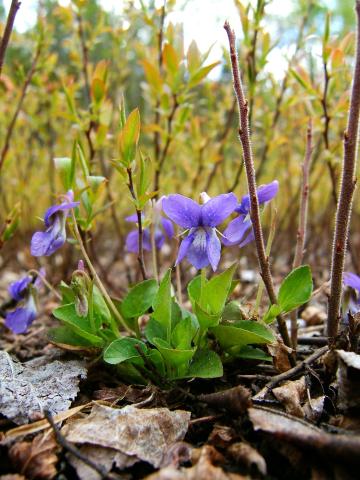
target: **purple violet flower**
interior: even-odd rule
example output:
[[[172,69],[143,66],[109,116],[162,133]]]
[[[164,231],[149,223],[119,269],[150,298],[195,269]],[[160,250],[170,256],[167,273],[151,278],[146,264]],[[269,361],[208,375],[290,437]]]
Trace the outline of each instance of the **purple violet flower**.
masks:
[[[350,287],[356,291],[357,297],[356,302],[352,299],[350,299],[349,305],[349,309],[354,313],[360,310],[360,276],[350,272],[344,272],[343,277],[343,284],[346,286]]]
[[[222,239],[223,244],[227,246],[238,245],[242,247],[254,240],[254,233],[252,227],[251,229],[252,223],[250,217],[250,196],[248,194],[243,196],[240,203],[235,210],[240,215],[229,223],[223,234],[224,236]],[[259,204],[265,204],[274,198],[278,192],[279,186],[278,181],[276,180],[270,183],[260,186],[257,190]],[[250,227],[251,231],[249,233]]]
[[[182,240],[177,257],[176,264],[180,263],[185,256],[193,266],[198,269],[204,268],[210,264],[213,270],[216,270],[220,260],[221,248],[220,240],[218,239],[216,227],[220,224],[233,212],[236,207],[237,201],[236,196],[232,193],[220,195],[210,199],[202,205],[200,205],[191,199],[179,194],[173,194],[163,199],[163,209],[166,214],[173,222],[186,229],[184,233],[189,232],[189,234]]]
[[[5,324],[13,333],[18,334],[25,333],[33,322],[37,315],[37,311],[35,297],[35,290],[39,289],[41,285],[41,281],[38,276],[34,283],[32,277],[29,275],[15,282],[11,283],[8,289],[11,298],[21,304],[17,308],[7,314],[5,320]],[[42,269],[40,274],[44,275],[44,271]]]
[[[154,209],[155,245],[157,249],[161,249],[166,239],[172,239],[174,235],[174,228],[172,222],[161,215],[162,209],[162,204],[164,197],[161,197],[154,205]],[[138,229],[130,231],[126,238],[126,249],[128,252],[137,253],[139,248],[138,241]],[[147,251],[151,251],[151,233],[149,228],[145,228],[143,231],[143,249]],[[129,222],[137,223],[137,215],[133,214],[124,219]],[[144,221],[144,216],[141,217]]]
[[[45,213],[44,221],[46,229],[45,232],[36,232],[33,236],[31,242],[31,254],[34,256],[47,256],[51,255],[65,243],[66,239],[66,221],[71,209],[79,206],[80,202],[73,202],[74,195],[71,190],[66,193],[64,201],[61,204],[52,206]]]

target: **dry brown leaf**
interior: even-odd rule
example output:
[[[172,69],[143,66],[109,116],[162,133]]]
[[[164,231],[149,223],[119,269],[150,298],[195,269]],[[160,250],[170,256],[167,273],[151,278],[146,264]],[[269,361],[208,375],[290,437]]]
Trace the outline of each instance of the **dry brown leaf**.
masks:
[[[265,460],[259,452],[250,445],[241,441],[230,446],[227,451],[230,455],[236,462],[236,463],[245,465],[249,469],[254,465],[262,475],[266,475],[267,471],[267,468]]]
[[[99,445],[117,450],[129,456],[135,456],[140,460],[146,461],[155,467],[159,467],[166,452],[174,443],[183,439],[188,429],[191,413],[181,410],[171,411],[165,408],[139,409],[133,406],[127,406],[121,409],[117,409],[95,403],[90,414],[85,418],[77,419],[63,427],[62,433],[69,441],[80,444]]]
[[[303,408],[305,414],[305,418],[308,420],[315,422],[319,420],[323,412],[324,408],[325,396],[321,396],[307,401],[304,405]]]
[[[338,406],[340,409],[345,411],[351,408],[360,408],[360,355],[358,355],[353,352],[346,352],[342,350],[337,350],[338,364],[338,370],[337,374],[338,386]]]
[[[114,465],[121,470],[130,467],[135,464],[138,460],[136,457],[131,457],[113,449],[90,445],[82,445],[79,450],[82,454],[100,466],[108,473],[111,471]],[[102,478],[100,474],[93,469],[78,458],[72,455],[68,455],[70,464],[74,467],[80,480],[99,480]]]
[[[51,361],[46,357],[40,357],[22,364],[3,350],[0,354],[0,413],[9,418],[17,424],[22,424],[39,418],[45,408],[53,415],[68,409],[79,390],[78,386],[80,378],[86,378],[86,370],[83,362],[76,360],[67,361],[63,360],[55,360]]]
[[[308,326],[313,325],[320,325],[324,324],[325,319],[326,320],[327,316],[326,312],[321,306],[309,305],[303,310],[301,314],[301,318],[305,321]]]
[[[229,446],[233,442],[236,437],[236,433],[231,427],[220,425],[215,425],[213,429],[208,438],[208,443],[213,445],[216,447],[225,448]]]
[[[172,466],[166,467],[145,478],[145,480],[245,480],[248,478],[234,473],[225,472],[220,466],[213,465],[219,462],[220,459],[223,459],[222,455],[213,447],[206,444],[200,451],[197,462],[192,468],[182,468],[179,470]]]
[[[304,376],[299,379],[295,381],[289,381],[285,383],[281,386],[273,389],[272,392],[276,398],[285,408],[286,412],[300,418],[304,418],[305,414],[301,405],[304,401],[306,397],[306,385],[305,378]]]
[[[277,439],[309,451],[318,453],[329,458],[334,461],[339,460],[358,465],[360,464],[360,458],[358,454],[360,450],[360,435],[331,434],[323,431],[310,423],[296,417],[264,407],[254,407],[249,409],[249,416],[255,431],[259,430],[271,434],[271,440]]]
[[[2,475],[0,476],[0,480],[26,480],[26,479],[23,475],[13,474],[10,474],[6,475]]]
[[[44,433],[36,436],[31,442],[19,442],[10,447],[9,452],[9,456],[13,464],[22,474],[31,479],[35,478],[49,480],[55,477],[57,473],[55,466],[58,460],[56,453],[58,446],[52,434],[48,433]]]
[[[289,355],[292,351],[292,349],[286,346],[283,342],[280,336],[277,337],[277,342],[272,344],[267,345],[267,350],[268,348],[269,353],[272,357],[274,366],[280,373],[284,372],[290,369],[291,365],[289,359]]]

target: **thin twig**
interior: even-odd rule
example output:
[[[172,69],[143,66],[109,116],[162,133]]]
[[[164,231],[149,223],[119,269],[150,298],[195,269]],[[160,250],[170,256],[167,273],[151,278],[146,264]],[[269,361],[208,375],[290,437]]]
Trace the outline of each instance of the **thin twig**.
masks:
[[[3,165],[10,146],[11,139],[18,116],[20,112],[29,86],[36,70],[37,64],[41,53],[42,47],[42,40],[40,39],[33,59],[32,64],[26,78],[21,91],[20,97],[17,104],[15,111],[7,129],[4,144],[0,154],[0,171]]]
[[[342,171],[342,176],[339,200],[336,215],[336,221],[333,245],[331,271],[331,284],[328,310],[327,333],[329,337],[329,342],[332,343],[338,332],[338,327],[341,316],[340,310],[342,294],[343,273],[346,249],[353,197],[356,181],[354,177],[356,169],[356,162],[360,105],[360,0],[356,0],[357,27],[356,56],[350,103],[350,107],[346,131],[344,133],[344,151]]]
[[[304,161],[302,165],[302,175],[301,192],[299,212],[299,222],[293,265],[293,270],[301,265],[303,257],[306,237],[309,196],[309,173],[311,161],[312,148],[312,123],[310,118],[309,120],[306,141],[306,149]],[[297,344],[297,312],[296,310],[291,313],[291,339],[294,350]]]
[[[17,0],[12,0],[11,4],[7,18],[5,29],[0,43],[0,75],[1,77],[2,69],[6,52],[10,38],[14,23],[17,12],[21,4],[21,2]]]
[[[96,151],[92,139],[91,134],[93,129],[96,125],[92,118],[93,114],[93,110],[91,102],[91,95],[89,73],[88,64],[89,66],[89,54],[88,47],[86,41],[82,17],[80,12],[78,12],[76,17],[78,22],[78,32],[82,53],[82,68],[84,80],[85,88],[86,95],[89,107],[90,118],[88,127],[85,131],[85,135],[87,140],[89,151],[89,165],[92,166]]]
[[[291,378],[292,378],[302,372],[305,368],[309,366],[315,362],[325,354],[328,350],[328,346],[325,346],[315,351],[312,355],[311,355],[301,362],[289,370],[273,377],[263,388],[262,390],[255,395],[254,399],[259,399],[264,398],[269,391],[270,391],[280,383]]]
[[[161,11],[160,22],[158,34],[158,58],[157,60],[160,76],[162,72],[163,56],[162,51],[163,47],[164,27],[165,20],[166,14],[166,0],[164,2]],[[161,137],[160,132],[156,129],[154,133],[154,158],[156,167],[157,169],[160,160],[161,146]],[[154,124],[159,126],[161,121],[160,104],[160,91],[156,100],[155,109],[155,113]],[[157,183],[155,181],[154,185]]]
[[[46,419],[50,425],[54,433],[57,443],[65,450],[77,458],[89,467],[94,470],[100,475],[102,479],[107,479],[112,480],[122,478],[118,476],[110,474],[106,469],[86,456],[74,445],[66,440],[66,439],[61,433],[58,427],[57,427],[51,414],[49,411],[43,411],[44,415]]]
[[[242,85],[238,64],[237,54],[235,46],[235,34],[227,21],[224,26],[227,33],[229,41],[231,62],[234,82],[234,88],[237,99],[239,110],[239,135],[242,147],[244,163],[247,177],[248,187],[250,198],[250,214],[254,233],[258,259],[261,275],[268,293],[268,295],[272,304],[277,304],[277,299],[274,287],[268,258],[266,254],[260,217],[259,203],[257,195],[256,180],[251,143],[250,139],[248,117],[248,104],[245,98]],[[291,347],[291,343],[284,318],[280,314],[277,318],[280,333],[286,346]],[[291,362],[294,363],[293,356],[292,358]]]
[[[323,116],[324,126],[322,134],[325,148],[328,153],[330,150],[329,134],[331,118],[328,111],[328,93],[330,78],[327,61],[323,61],[324,84],[322,97],[320,101],[323,111]],[[327,164],[330,176],[332,187],[332,196],[335,207],[337,204],[337,182],[335,169],[331,162],[331,158],[327,159]]]
[[[136,207],[137,222],[138,228],[138,257],[137,257],[141,272],[144,281],[147,277],[146,273],[144,259],[143,240],[142,216],[142,212]],[[133,181],[131,168],[127,168],[128,180],[128,187],[131,195],[135,203],[137,199]]]
[[[179,105],[176,94],[173,94],[173,105],[171,110],[167,119],[167,131],[166,135],[167,135],[165,144],[160,154],[159,159],[156,163],[155,175],[154,184],[154,190],[156,193],[156,198],[158,197],[158,193],[160,189],[160,177],[171,143],[173,139],[172,134],[173,121],[177,110]]]

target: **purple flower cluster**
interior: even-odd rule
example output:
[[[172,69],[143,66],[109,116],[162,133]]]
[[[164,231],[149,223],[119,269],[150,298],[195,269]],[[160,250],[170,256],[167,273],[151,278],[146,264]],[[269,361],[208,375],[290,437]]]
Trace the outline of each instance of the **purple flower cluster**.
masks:
[[[166,238],[169,240],[173,238],[174,234],[174,228],[171,221],[161,216],[163,197],[162,197],[154,204],[154,227],[155,245],[157,249],[161,249],[165,242]],[[127,235],[126,242],[126,251],[134,253],[138,253],[139,247],[139,239],[138,230],[134,229]],[[151,251],[151,233],[149,228],[145,228],[143,231],[143,249],[147,251]],[[127,222],[137,223],[138,218],[136,214],[124,218]],[[142,220],[144,220],[145,216],[142,216]]]
[[[219,232],[216,227],[222,223],[226,218],[234,212],[239,213],[238,217],[231,221],[221,236],[222,243],[227,246],[237,245],[241,247],[254,240],[254,235],[250,215],[250,196],[244,195],[239,205],[235,196],[232,192],[211,198],[205,194],[201,195],[205,202],[201,205],[188,198],[178,194],[169,195],[163,199],[163,209],[166,214],[173,222],[186,229],[184,233],[188,233],[181,243],[176,263],[180,262],[183,258],[187,258],[190,263],[198,269],[205,268],[210,264],[213,270],[217,269],[221,253],[221,243],[218,237]],[[264,204],[270,201],[277,194],[279,186],[277,180],[269,184],[260,186],[257,191],[259,204]]]
[[[240,204],[236,207],[235,211],[240,215],[230,222],[224,232],[223,244],[227,246],[238,245],[242,247],[254,240],[254,233],[252,227],[251,229],[252,223],[250,217],[250,197],[248,193],[242,197]],[[276,180],[268,184],[260,186],[257,190],[258,201],[260,205],[265,204],[274,198],[278,192],[279,186],[278,181]]]
[[[349,305],[349,309],[354,313],[359,311],[360,309],[360,276],[350,272],[344,272],[343,278],[343,282],[345,286],[348,286],[355,290],[357,294],[357,298],[356,301],[350,300]]]
[[[52,254],[62,246],[66,240],[66,221],[71,209],[78,206],[81,202],[74,202],[74,196],[72,191],[68,191],[66,195],[63,196],[64,200],[61,204],[52,206],[45,212],[44,221],[46,230],[37,232],[33,236],[31,242],[31,254],[34,256],[48,256]],[[9,294],[18,306],[6,315],[5,325],[16,334],[25,333],[36,317],[37,313],[35,294],[41,283],[38,277],[34,283],[31,276],[27,276],[9,285]]]
[[[10,297],[20,305],[12,311],[6,314],[5,325],[16,334],[25,333],[37,316],[37,312],[35,296],[35,291],[40,288],[41,282],[38,277],[33,283],[33,278],[28,275],[15,282],[11,283],[8,289]],[[43,270],[40,274],[44,274]]]
[[[36,257],[41,256],[50,256],[64,244],[66,240],[66,221],[71,209],[79,206],[80,202],[74,202],[74,194],[70,189],[64,197],[64,200],[61,204],[52,206],[47,210],[44,217],[44,221],[46,229],[44,232],[36,232],[33,236],[31,242],[31,254]]]

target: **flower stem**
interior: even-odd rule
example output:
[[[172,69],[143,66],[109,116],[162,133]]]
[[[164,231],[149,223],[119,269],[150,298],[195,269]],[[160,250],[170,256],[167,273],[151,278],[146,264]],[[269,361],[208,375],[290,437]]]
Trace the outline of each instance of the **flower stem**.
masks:
[[[61,296],[56,290],[46,279],[40,272],[34,269],[32,269],[28,271],[29,274],[33,274],[40,278],[43,284],[60,300],[63,298]]]
[[[132,333],[132,330],[128,326],[122,317],[112,301],[106,289],[99,278],[95,269],[87,253],[83,242],[80,234],[77,222],[74,211],[72,209],[71,212],[76,240],[77,240],[81,250],[84,258],[93,277],[96,284],[104,297],[109,308],[116,319],[122,326],[127,332]]]
[[[146,273],[144,260],[143,241],[142,215],[142,212],[136,206],[136,210],[138,229],[138,261],[143,279],[145,281],[147,277]],[[129,190],[132,197],[135,203],[137,200],[132,176],[132,172],[131,167],[127,168],[128,180],[129,180],[128,185]]]
[[[261,275],[268,293],[269,298],[272,304],[277,304],[277,299],[272,278],[268,256],[266,254],[260,217],[259,203],[257,195],[256,178],[250,137],[249,122],[248,118],[249,108],[248,103],[245,97],[239,70],[237,54],[235,44],[235,34],[227,21],[224,26],[228,36],[230,51],[230,56],[234,83],[234,87],[239,109],[239,135],[242,147],[244,163],[246,172],[251,205],[250,214],[252,222],[259,265]],[[277,319],[279,331],[286,346],[291,347],[291,343],[285,320],[283,316],[279,315]],[[294,364],[295,362],[294,358],[290,356],[290,361]]]
[[[332,254],[331,277],[331,284],[328,308],[327,331],[329,339],[329,344],[334,345],[333,339],[337,336],[339,323],[341,316],[340,310],[342,294],[343,273],[350,220],[353,197],[356,181],[355,177],[357,148],[360,105],[360,0],[356,0],[357,27],[356,56],[347,127],[344,133],[344,150],[342,170],[342,176],[339,199],[336,215],[336,220]]]
[[[152,203],[152,221],[150,227],[150,236],[152,253],[153,273],[155,279],[158,284],[159,284],[158,268],[158,262],[156,246],[155,235],[155,221],[154,223],[155,217],[154,210],[154,206]]]
[[[304,161],[302,167],[302,179],[299,214],[299,224],[295,251],[293,263],[293,269],[294,269],[300,266],[302,262],[305,244],[306,236],[307,219],[309,198],[309,174],[311,162],[312,148],[312,123],[310,118],[307,130],[306,149]],[[291,339],[294,350],[297,345],[297,309],[291,313]]]

